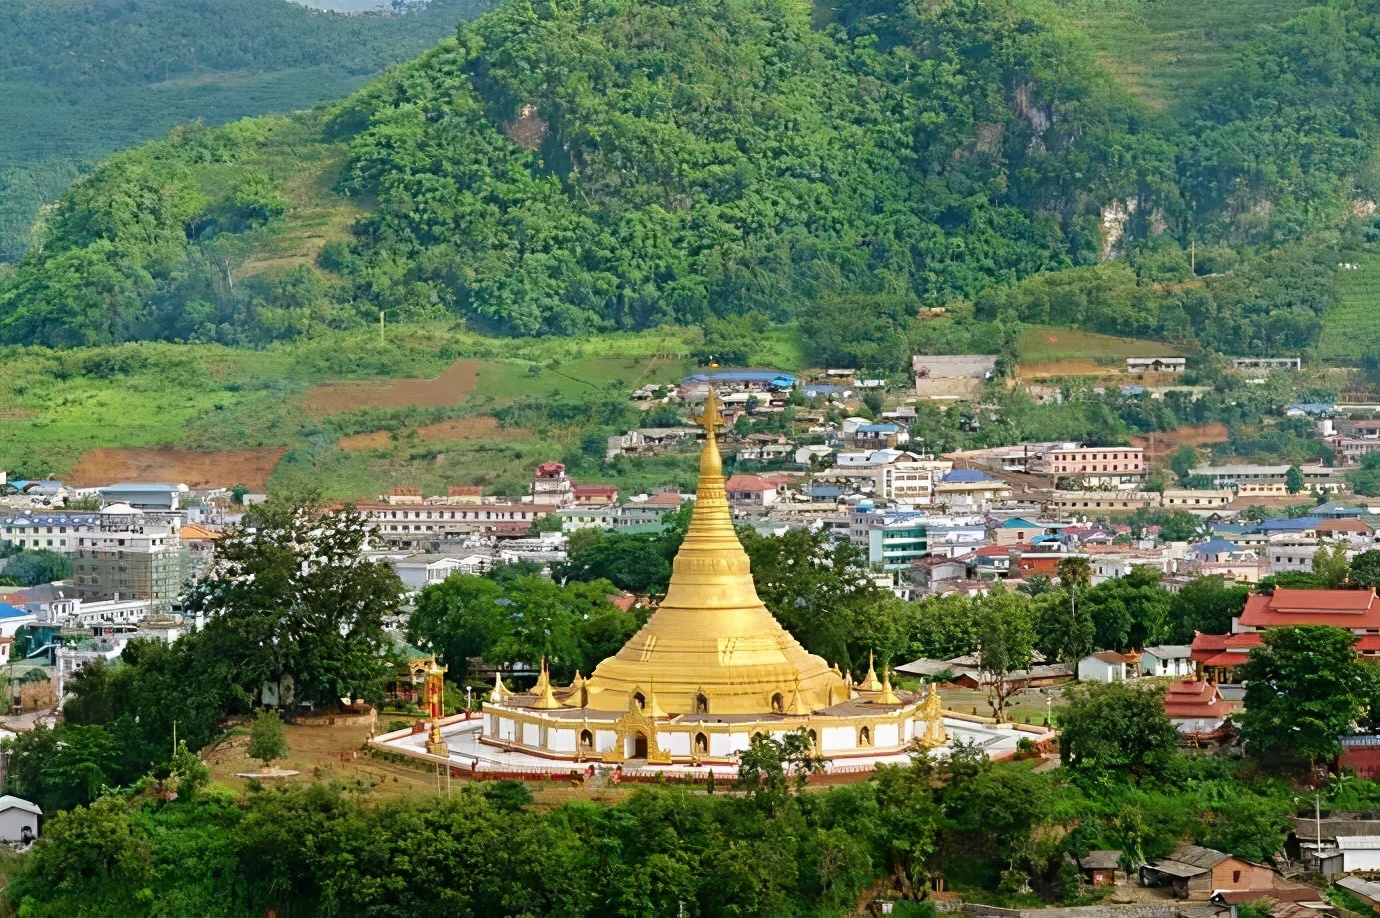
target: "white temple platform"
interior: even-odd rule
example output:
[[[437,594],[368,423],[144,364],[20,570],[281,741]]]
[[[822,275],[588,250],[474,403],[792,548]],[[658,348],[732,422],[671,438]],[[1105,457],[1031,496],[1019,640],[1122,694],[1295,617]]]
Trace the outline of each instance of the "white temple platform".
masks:
[[[510,751],[480,742],[484,719],[477,717],[470,720],[457,719],[442,725],[442,735],[448,746],[450,767],[466,772],[501,773],[510,775],[561,776],[589,768],[590,762],[579,763],[542,757],[519,751]],[[946,716],[943,720],[950,743],[934,749],[931,754],[937,757],[946,756],[948,747],[957,741],[973,743],[994,760],[1008,759],[1016,753],[1019,741],[1024,737],[1036,742],[1052,737],[1053,733],[1008,724],[992,725]],[[879,764],[906,764],[911,758],[905,750],[847,757],[828,761],[824,774],[848,775],[870,772]],[[381,735],[370,742],[377,747],[439,764],[445,760],[426,752],[427,733],[398,732]],[[696,766],[686,764],[654,765],[630,762],[624,768],[625,772],[705,775],[711,771],[718,777],[735,777],[738,766],[729,764],[703,764]],[[609,770],[609,765],[594,760],[595,771]]]

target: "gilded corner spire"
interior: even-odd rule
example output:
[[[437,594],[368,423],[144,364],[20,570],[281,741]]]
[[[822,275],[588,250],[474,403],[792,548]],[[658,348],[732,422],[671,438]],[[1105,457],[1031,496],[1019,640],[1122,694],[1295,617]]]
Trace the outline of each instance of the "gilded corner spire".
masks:
[[[501,673],[495,670],[495,683],[493,688],[488,697],[489,701],[496,703],[501,703],[509,697],[509,693],[503,685],[501,679]]]
[[[875,672],[874,656],[873,652],[869,651],[869,666],[865,677],[857,686],[859,690],[869,692],[879,692],[883,690],[883,685],[878,679]]]
[[[881,692],[878,698],[874,699],[874,703],[878,704],[897,705],[902,703],[900,698],[895,694],[890,681],[890,672],[889,667],[884,667],[884,671]]]

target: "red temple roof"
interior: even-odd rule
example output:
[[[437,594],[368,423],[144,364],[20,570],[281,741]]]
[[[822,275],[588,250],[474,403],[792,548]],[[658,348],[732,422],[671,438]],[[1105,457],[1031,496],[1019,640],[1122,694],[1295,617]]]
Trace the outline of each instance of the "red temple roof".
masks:
[[[1321,625],[1345,628],[1351,630],[1380,630],[1380,607],[1374,590],[1316,590],[1277,588],[1272,595],[1256,594],[1249,596],[1239,620],[1242,625],[1260,628],[1305,625]]]

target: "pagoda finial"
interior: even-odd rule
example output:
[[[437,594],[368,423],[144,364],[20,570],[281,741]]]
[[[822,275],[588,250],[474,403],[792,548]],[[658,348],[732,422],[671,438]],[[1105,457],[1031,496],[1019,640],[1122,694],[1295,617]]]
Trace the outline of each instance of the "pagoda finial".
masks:
[[[509,693],[503,685],[501,679],[501,673],[496,669],[494,686],[488,697],[488,700],[495,703],[501,703],[509,697]]]
[[[562,708],[562,704],[556,697],[552,688],[545,662],[544,655],[542,661],[542,671],[537,685],[532,693],[537,695],[537,700],[533,703],[532,707],[537,709],[550,710]]]
[[[857,686],[859,690],[869,692],[879,692],[883,690],[883,685],[878,679],[875,672],[874,654],[869,650],[869,666],[865,677]]]
[[[884,667],[884,671],[881,691],[881,695],[872,702],[878,704],[897,705],[902,703],[900,698],[894,692],[890,681],[889,672],[889,667]]]
[[[698,422],[705,428],[707,439],[712,440],[716,437],[717,432],[722,426],[722,418],[716,390],[711,380],[704,409]]]

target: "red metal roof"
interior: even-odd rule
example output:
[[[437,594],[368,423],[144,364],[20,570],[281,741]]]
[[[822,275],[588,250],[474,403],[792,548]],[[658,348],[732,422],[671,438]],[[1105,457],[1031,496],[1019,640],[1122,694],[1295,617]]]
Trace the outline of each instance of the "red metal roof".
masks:
[[[1181,719],[1219,717],[1224,716],[1232,710],[1234,705],[1221,697],[1216,685],[1189,679],[1171,683],[1164,700],[1164,709],[1167,716]]]
[[[1246,632],[1228,635],[1213,635],[1196,632],[1191,645],[1190,659],[1205,666],[1233,666],[1245,664],[1250,649],[1261,645],[1263,636],[1258,632]]]
[[[1276,627],[1302,625],[1326,625],[1354,630],[1380,630],[1380,603],[1376,603],[1375,590],[1316,590],[1277,588],[1272,595],[1254,594],[1249,597],[1239,620],[1242,625],[1254,627]]]
[[[756,475],[734,475],[727,480],[724,487],[727,492],[763,492],[776,489],[776,485]]]

